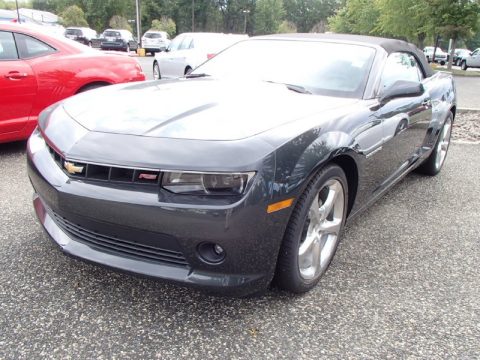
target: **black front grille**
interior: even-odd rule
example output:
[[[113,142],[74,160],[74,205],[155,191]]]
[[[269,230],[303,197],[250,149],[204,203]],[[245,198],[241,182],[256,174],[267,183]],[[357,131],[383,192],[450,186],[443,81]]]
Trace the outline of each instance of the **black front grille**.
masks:
[[[188,263],[181,252],[169,250],[154,246],[138,243],[130,240],[120,239],[118,237],[101,234],[95,231],[89,230],[77,224],[73,223],[52,211],[51,213],[56,224],[64,231],[77,241],[81,242],[100,251],[111,253],[115,255],[130,257],[156,263],[165,263],[178,266],[188,267]]]
[[[49,151],[57,165],[69,176],[73,178],[124,183],[129,183],[149,185],[159,185],[161,178],[161,171],[151,170],[137,169],[100,165],[81,162],[68,161],[51,147],[48,146]]]

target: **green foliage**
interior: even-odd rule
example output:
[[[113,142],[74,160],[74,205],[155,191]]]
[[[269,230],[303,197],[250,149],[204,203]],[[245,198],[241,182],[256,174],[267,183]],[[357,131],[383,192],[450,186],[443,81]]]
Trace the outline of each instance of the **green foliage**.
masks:
[[[255,34],[264,34],[277,33],[282,22],[285,12],[283,8],[283,4],[282,0],[257,0],[255,12]]]
[[[413,0],[377,0],[377,4],[380,14],[376,28],[378,32],[392,37],[403,38],[409,41],[416,43],[419,47],[423,48],[425,38],[428,36],[433,36],[433,20],[431,14],[431,9],[425,1]]]
[[[376,25],[380,14],[380,9],[376,0],[347,0],[347,1],[344,7],[337,11],[335,15],[329,18],[329,27],[332,31],[342,33],[349,33],[367,35],[381,35],[382,33]]]
[[[76,5],[73,5],[66,8],[60,15],[61,19],[61,23],[66,27],[74,26],[83,27],[89,27],[89,25],[85,18],[84,12],[81,8]]]
[[[285,20],[279,25],[278,29],[278,33],[295,33],[297,32],[297,28],[295,24],[292,22]]]
[[[118,15],[113,15],[109,22],[109,26],[113,29],[123,29],[127,30],[132,31],[132,29],[127,19],[123,17]]]
[[[163,16],[160,20],[156,19],[153,20],[151,24],[151,29],[160,31],[164,31],[168,33],[171,38],[176,32],[176,25],[174,21],[170,18]]]
[[[339,2],[338,0],[284,0],[284,6],[286,13],[286,20],[295,23],[299,32],[311,32],[315,26],[318,31],[318,23],[325,23],[329,17],[335,14],[335,10],[338,8]]]
[[[432,12],[435,29],[438,33],[443,35],[448,38],[457,39],[463,37],[471,37],[478,26],[480,10],[480,6],[477,1],[467,0],[427,0]]]
[[[9,2],[4,0],[0,0],[0,9],[7,10],[12,10],[16,9],[15,4],[14,2]]]

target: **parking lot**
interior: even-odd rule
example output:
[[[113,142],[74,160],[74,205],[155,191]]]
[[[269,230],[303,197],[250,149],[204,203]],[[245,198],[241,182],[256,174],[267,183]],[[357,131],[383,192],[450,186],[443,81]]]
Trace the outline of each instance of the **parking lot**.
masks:
[[[441,174],[434,178],[410,175],[365,213],[350,224],[329,271],[315,290],[303,296],[292,296],[274,289],[257,298],[241,299],[211,297],[200,292],[109,270],[64,256],[42,231],[35,218],[31,205],[32,191],[26,172],[24,143],[0,144],[0,307],[0,358],[160,358],[164,359],[191,358],[247,359],[289,358],[476,358],[480,353],[480,279],[478,275],[480,230],[478,225],[480,194],[478,178],[480,145],[453,144],[446,164]]]

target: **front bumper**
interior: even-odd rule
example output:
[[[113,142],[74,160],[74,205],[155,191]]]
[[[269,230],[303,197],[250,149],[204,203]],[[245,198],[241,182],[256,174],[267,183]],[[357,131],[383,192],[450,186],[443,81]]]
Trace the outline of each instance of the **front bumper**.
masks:
[[[190,206],[183,204],[168,204],[159,202],[158,194],[146,191],[132,191],[132,187],[114,188],[95,183],[72,179],[57,165],[47,147],[42,145],[41,135],[36,131],[29,140],[27,152],[29,177],[35,190],[34,207],[39,220],[47,232],[66,254],[120,270],[194,286],[216,293],[241,296],[256,292],[266,288],[273,277],[280,244],[288,217],[287,211],[266,215],[264,203],[256,205],[251,202],[259,196],[253,186],[243,200],[232,205],[212,206]],[[225,249],[226,259],[217,265],[202,261],[198,253],[198,245],[207,242],[215,242]],[[156,254],[153,259],[149,252],[153,246]]]

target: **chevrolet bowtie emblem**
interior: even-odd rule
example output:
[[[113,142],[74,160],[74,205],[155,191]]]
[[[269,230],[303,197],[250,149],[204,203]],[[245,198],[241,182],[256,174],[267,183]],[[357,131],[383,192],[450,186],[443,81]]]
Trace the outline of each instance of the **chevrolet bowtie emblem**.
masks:
[[[83,172],[84,166],[77,166],[73,163],[66,161],[64,163],[64,167],[67,171],[68,173],[73,175],[78,174]]]

